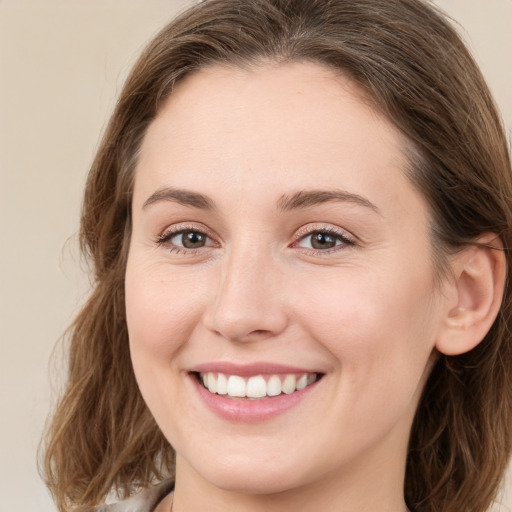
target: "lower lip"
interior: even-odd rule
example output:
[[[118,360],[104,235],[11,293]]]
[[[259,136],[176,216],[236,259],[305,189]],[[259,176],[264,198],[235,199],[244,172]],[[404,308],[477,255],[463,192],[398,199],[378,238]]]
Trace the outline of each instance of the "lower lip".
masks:
[[[269,420],[283,413],[298,404],[311,393],[318,383],[317,381],[303,389],[294,392],[290,394],[282,394],[275,397],[270,397],[259,399],[246,399],[228,398],[224,395],[220,395],[209,392],[198,380],[195,375],[190,374],[190,377],[199,395],[209,409],[222,418],[231,421],[248,423]]]

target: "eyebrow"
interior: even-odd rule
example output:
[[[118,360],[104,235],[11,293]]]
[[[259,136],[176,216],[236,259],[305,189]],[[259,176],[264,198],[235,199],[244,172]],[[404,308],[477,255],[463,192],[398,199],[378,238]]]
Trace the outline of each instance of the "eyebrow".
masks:
[[[299,191],[291,195],[286,195],[281,197],[278,202],[278,208],[284,211],[301,209],[330,202],[350,202],[370,209],[377,213],[380,213],[379,208],[366,198],[356,194],[341,190],[324,191],[320,190],[314,190],[310,191]]]
[[[214,210],[214,204],[212,200],[206,196],[199,193],[181,189],[177,189],[172,187],[162,187],[155,191],[144,203],[142,208],[144,209],[153,204],[162,201],[169,201],[178,203],[183,205],[205,210]]]
[[[364,197],[356,194],[341,190],[330,190],[326,191],[320,190],[303,190],[290,195],[283,195],[277,202],[278,209],[282,211],[286,211],[302,209],[330,202],[350,202],[370,209],[380,214],[378,207]],[[179,189],[172,187],[162,187],[155,191],[144,203],[142,208],[144,209],[153,204],[162,201],[169,201],[191,207],[210,211],[215,209],[215,204],[208,196],[195,192],[183,189]]]

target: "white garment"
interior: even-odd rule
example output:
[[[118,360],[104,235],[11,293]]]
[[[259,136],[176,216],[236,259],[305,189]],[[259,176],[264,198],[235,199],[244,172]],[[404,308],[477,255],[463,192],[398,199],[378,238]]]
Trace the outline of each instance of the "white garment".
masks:
[[[174,482],[171,480],[165,480],[159,484],[148,488],[137,494],[127,499],[114,504],[104,505],[90,509],[81,509],[77,512],[153,512],[156,507],[174,488]]]

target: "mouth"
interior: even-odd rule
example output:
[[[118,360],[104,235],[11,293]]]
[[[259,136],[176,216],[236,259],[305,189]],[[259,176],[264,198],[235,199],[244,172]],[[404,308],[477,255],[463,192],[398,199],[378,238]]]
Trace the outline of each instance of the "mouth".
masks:
[[[196,365],[188,371],[189,380],[193,385],[201,402],[211,411],[223,420],[240,423],[251,423],[271,420],[303,404],[313,404],[311,397],[316,395],[325,374],[312,369],[269,362],[234,363],[225,361],[213,361]]]
[[[219,395],[226,398],[237,399],[258,400],[274,398],[283,395],[291,395],[310,386],[321,378],[322,374],[314,373],[258,374],[259,375],[245,376],[216,372],[191,372],[202,387],[209,391],[209,393]]]

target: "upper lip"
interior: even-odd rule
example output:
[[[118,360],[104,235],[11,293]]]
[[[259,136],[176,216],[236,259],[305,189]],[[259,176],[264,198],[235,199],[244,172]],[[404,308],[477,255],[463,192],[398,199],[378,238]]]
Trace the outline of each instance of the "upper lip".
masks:
[[[245,364],[218,361],[199,364],[190,369],[189,372],[207,373],[211,372],[242,376],[248,376],[270,374],[289,374],[320,373],[314,370],[297,367],[296,366],[284,365],[271,362],[266,362],[244,363]]]

